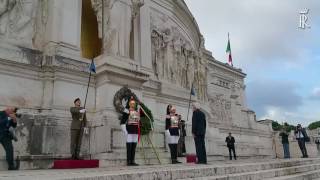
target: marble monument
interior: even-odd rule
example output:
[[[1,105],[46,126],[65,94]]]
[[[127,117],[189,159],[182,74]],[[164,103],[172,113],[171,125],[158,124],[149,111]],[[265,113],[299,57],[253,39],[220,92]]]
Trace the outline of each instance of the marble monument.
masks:
[[[129,87],[152,111],[155,121],[151,138],[164,163],[169,158],[164,135],[164,129],[166,106],[171,103],[176,106],[178,112],[187,123],[187,135],[186,139],[187,153],[194,153],[195,149],[191,133],[191,122],[192,110],[188,111],[191,87],[195,88],[195,96],[191,96],[191,101],[199,101],[206,115],[208,126],[206,140],[207,152],[209,160],[223,160],[228,157],[227,148],[224,140],[228,133],[232,132],[236,139],[236,147],[239,158],[272,158],[276,156],[273,147],[271,123],[267,121],[258,122],[254,112],[247,107],[245,93],[245,73],[238,69],[215,59],[213,54],[205,48],[203,37],[193,16],[183,0],[1,0],[0,7],[0,104],[2,108],[9,105],[18,106],[23,115],[18,124],[16,131],[19,141],[14,143],[15,153],[22,161],[22,168],[50,168],[53,159],[70,157],[69,143],[70,139],[69,130],[71,119],[69,109],[73,104],[73,100],[78,97],[84,100],[88,81],[90,58],[84,56],[85,52],[96,50],[94,61],[96,65],[96,71],[91,80],[87,102],[87,116],[89,121],[90,135],[83,137],[82,154],[101,160],[99,165],[104,166],[125,162],[125,147],[124,138],[119,125],[118,114],[113,104],[114,95],[124,86]],[[0,148],[1,159],[5,162],[3,149]],[[154,157],[149,157],[151,164]]]

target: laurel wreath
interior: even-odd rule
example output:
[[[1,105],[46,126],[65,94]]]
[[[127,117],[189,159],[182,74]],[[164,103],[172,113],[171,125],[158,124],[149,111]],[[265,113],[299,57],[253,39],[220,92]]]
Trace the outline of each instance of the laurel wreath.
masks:
[[[146,135],[150,133],[152,131],[154,119],[151,111],[145,104],[141,102],[138,98],[128,87],[129,86],[124,86],[118,91],[116,93],[114,97],[113,103],[116,110],[119,114],[119,120],[121,120],[123,111],[125,110],[125,108],[122,103],[124,99],[125,100],[128,102],[128,101],[132,96],[134,99],[141,107],[147,115],[148,116],[145,116],[141,117],[140,122],[141,120],[141,125],[140,129],[141,135]]]

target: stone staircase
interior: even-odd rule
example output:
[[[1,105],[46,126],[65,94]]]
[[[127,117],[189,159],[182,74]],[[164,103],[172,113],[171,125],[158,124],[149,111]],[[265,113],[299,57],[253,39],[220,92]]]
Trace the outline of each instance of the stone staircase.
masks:
[[[100,167],[104,167],[117,166],[126,165],[126,150],[124,149],[120,149],[122,150],[118,150],[111,153],[103,153],[96,155],[93,156],[94,159],[99,159],[100,161]],[[137,150],[135,158],[136,163],[140,164],[141,165],[158,165],[160,164],[156,156],[152,150],[153,149],[148,148],[144,149],[144,156],[140,148],[137,148]],[[170,162],[170,154],[164,149],[158,149],[157,152],[160,158],[161,164],[169,164]]]
[[[203,177],[185,178],[181,179],[196,180],[258,180],[262,179],[267,180],[275,180],[279,179],[284,180],[306,180],[320,178],[320,161],[310,161],[302,162],[294,161],[294,162],[278,164],[263,164],[261,165],[257,164],[257,168],[251,168],[244,172],[239,171],[235,171],[235,173],[226,174],[222,175],[216,175]]]
[[[41,179],[56,180],[60,179],[71,180],[134,180],[180,180],[184,179],[191,180],[264,180],[262,179],[271,180],[320,180],[320,158],[310,158],[308,159],[274,160],[255,162],[250,162],[242,160],[238,161],[212,162],[208,165],[184,164],[173,165],[169,164],[165,165],[141,166],[134,167],[118,166],[111,166],[106,168],[86,169],[62,170],[28,170],[12,172],[4,171],[0,172],[0,180],[14,180],[19,179],[28,180]]]

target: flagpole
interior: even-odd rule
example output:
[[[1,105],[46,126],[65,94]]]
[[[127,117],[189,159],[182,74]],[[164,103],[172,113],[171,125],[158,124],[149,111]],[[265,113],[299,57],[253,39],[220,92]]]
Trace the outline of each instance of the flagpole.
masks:
[[[230,47],[230,39],[229,32],[228,33],[228,47]],[[230,50],[229,55],[229,59],[230,61],[230,56],[232,56],[231,53],[232,55],[231,49],[231,47],[230,49],[229,52]],[[232,67],[233,67],[232,58],[230,62]]]
[[[84,108],[85,108],[87,100],[88,93],[91,79],[92,71],[91,70],[91,66],[93,63],[94,59],[92,58],[89,70],[90,71],[89,76],[89,78],[87,86],[86,94],[84,104]]]
[[[85,98],[84,107],[85,108],[87,100],[88,93],[90,85],[91,78],[92,74],[91,66],[92,66],[94,62],[94,58],[92,58],[89,70],[89,78],[87,88],[86,94]],[[91,131],[89,131],[89,158],[91,161]],[[83,124],[82,125],[83,127]]]
[[[82,130],[83,132],[84,121],[84,117],[85,113],[83,113],[81,118],[80,131],[79,130],[78,137],[76,147],[76,152],[77,154],[78,150],[80,155],[80,151],[81,147],[80,146],[82,138],[80,137],[81,133]],[[88,93],[91,79],[92,73],[91,67],[94,61],[94,58],[92,58],[91,63],[89,69],[89,78],[88,82],[87,87],[85,98],[84,104],[83,108],[85,109],[87,100]],[[90,145],[91,143],[90,141],[91,137],[89,137],[89,158],[91,161],[91,149]]]
[[[189,102],[188,108],[187,119],[187,123],[188,121],[189,113],[191,101],[192,94],[193,86],[193,82],[192,85],[190,93]]]

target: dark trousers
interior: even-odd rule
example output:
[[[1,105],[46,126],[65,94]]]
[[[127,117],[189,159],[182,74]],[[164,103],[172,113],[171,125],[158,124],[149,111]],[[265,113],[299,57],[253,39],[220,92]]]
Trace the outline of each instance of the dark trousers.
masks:
[[[70,150],[72,155],[72,159],[79,159],[80,157],[80,153],[82,138],[82,134],[83,134],[81,130],[79,129],[71,129],[71,133]]]
[[[186,153],[185,141],[185,137],[180,137],[178,142],[178,146],[177,151],[178,149],[178,156],[181,157],[182,157],[184,153]]]
[[[302,153],[303,157],[308,157],[307,150],[305,144],[305,140],[303,138],[299,138],[298,140],[297,138],[299,146]]]
[[[0,142],[4,148],[6,153],[6,160],[8,164],[8,169],[11,170],[15,168],[14,165],[14,155],[12,142],[11,138],[7,137],[4,137],[0,139]]]
[[[236,161],[236,156],[235,147],[234,146],[230,146],[229,148],[228,146],[229,153],[229,157],[231,161],[232,159],[232,151],[233,153],[234,158]]]
[[[198,135],[194,138],[195,144],[197,157],[198,159],[198,163],[207,163],[207,159],[205,145],[205,136],[203,135]]]

